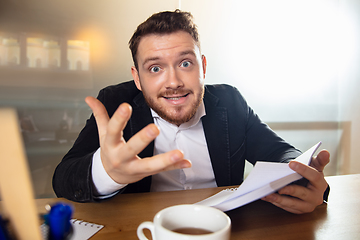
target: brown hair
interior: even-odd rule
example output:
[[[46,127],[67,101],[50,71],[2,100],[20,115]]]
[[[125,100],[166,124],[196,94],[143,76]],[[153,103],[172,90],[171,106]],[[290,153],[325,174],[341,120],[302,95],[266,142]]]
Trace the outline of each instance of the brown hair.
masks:
[[[179,31],[184,31],[190,34],[200,49],[199,37],[198,35],[197,26],[192,22],[193,17],[190,12],[184,12],[178,9],[172,12],[170,11],[161,12],[154,14],[141,24],[137,28],[129,42],[129,47],[131,51],[134,64],[137,70],[138,66],[136,56],[138,48],[141,38],[147,35],[152,34],[168,34],[173,33]]]

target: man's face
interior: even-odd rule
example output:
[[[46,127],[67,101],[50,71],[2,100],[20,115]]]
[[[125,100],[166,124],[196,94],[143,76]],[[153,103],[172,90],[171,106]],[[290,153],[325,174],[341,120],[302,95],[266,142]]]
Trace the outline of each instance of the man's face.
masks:
[[[137,54],[138,70],[132,66],[132,72],[137,88],[142,91],[148,105],[164,119],[169,122],[179,126],[181,124],[190,120],[194,115],[203,98],[204,90],[204,80],[206,68],[206,60],[204,56],[201,56],[199,48],[195,43],[190,34],[183,31],[179,31],[174,33],[162,35],[151,34],[142,38],[139,44]]]

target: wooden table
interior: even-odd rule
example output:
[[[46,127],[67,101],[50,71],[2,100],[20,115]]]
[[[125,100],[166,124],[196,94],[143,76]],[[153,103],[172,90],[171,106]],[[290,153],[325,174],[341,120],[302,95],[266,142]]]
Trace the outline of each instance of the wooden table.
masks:
[[[331,189],[328,203],[318,207],[311,213],[299,215],[289,213],[266,202],[260,200],[234,210],[227,212],[232,221],[232,228],[231,239],[272,239],[281,240],[298,239],[305,240],[314,239],[318,240],[327,239],[347,240],[360,239],[360,174],[348,175],[326,177]],[[169,206],[179,204],[194,203],[212,195],[223,188],[210,188],[212,189],[189,190],[184,191],[130,194],[119,195],[109,200],[98,203],[71,203],[75,208],[74,217],[106,226],[90,239],[94,240],[99,239],[103,240],[114,239],[118,240],[137,239],[136,230],[140,223],[147,220],[151,221],[158,211]],[[37,206],[40,213],[45,213],[45,205],[60,201],[71,202],[63,199],[36,199]]]

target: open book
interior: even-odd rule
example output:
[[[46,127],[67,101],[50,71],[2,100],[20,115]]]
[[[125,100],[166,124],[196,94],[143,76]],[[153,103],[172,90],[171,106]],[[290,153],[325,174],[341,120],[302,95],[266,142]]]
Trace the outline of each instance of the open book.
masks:
[[[304,177],[289,168],[288,163],[279,163],[258,161],[248,176],[238,188],[228,189],[223,190],[218,193],[195,204],[210,206],[217,208],[223,211],[228,211],[237,208],[273,193],[285,186]],[[321,144],[321,141],[293,160],[309,165],[315,152]]]

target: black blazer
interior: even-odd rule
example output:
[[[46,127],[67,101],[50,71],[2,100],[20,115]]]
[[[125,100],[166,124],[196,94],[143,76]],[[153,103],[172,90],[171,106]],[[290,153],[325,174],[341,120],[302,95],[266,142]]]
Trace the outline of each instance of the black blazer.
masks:
[[[257,160],[277,162],[285,162],[295,158],[301,153],[278,136],[264,123],[260,119],[247,104],[245,100],[236,88],[223,84],[219,85],[205,85],[204,102],[206,113],[202,120],[205,135],[217,185],[219,186],[240,185],[243,179],[245,159],[254,164]],[[73,146],[56,168],[53,178],[53,187],[57,196],[80,202],[94,201],[92,190],[92,182],[91,169],[93,153],[99,148],[99,141],[97,127],[95,119],[92,115],[79,135]],[[127,102],[133,107],[133,113],[124,130],[124,137],[126,141],[144,127],[153,121],[150,109],[145,102],[142,92],[137,89],[133,81],[130,81],[102,89],[99,94],[98,99],[105,105],[110,117],[122,102]],[[121,192],[144,192],[149,191],[151,183],[151,176],[145,178],[138,182],[130,184]],[[153,155],[154,142],[152,142],[138,155],[142,158]]]

